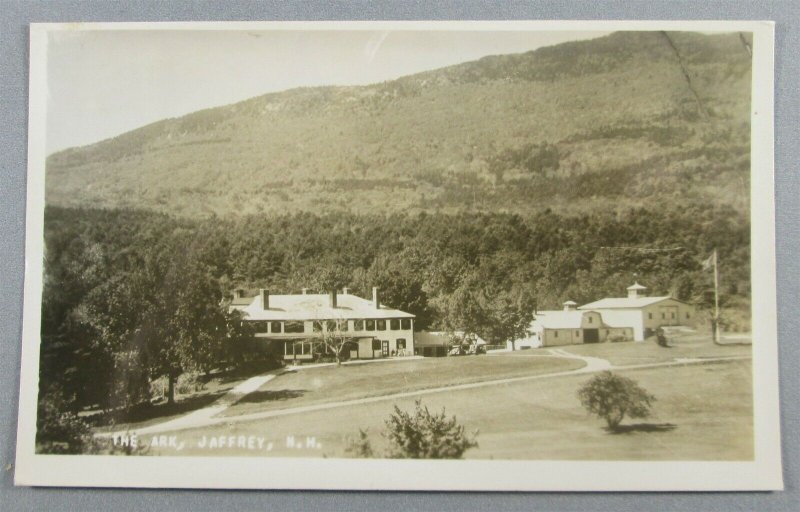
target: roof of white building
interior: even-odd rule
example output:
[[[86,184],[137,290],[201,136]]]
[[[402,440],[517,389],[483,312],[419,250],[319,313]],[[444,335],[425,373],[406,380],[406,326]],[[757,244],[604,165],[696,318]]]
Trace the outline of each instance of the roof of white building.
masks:
[[[662,296],[658,297],[636,297],[614,298],[606,298],[587,304],[578,307],[579,310],[600,309],[618,309],[629,308],[638,309],[668,299],[673,299],[669,296]]]
[[[590,312],[585,310],[571,310],[567,311],[563,310],[554,310],[552,311],[540,311],[535,314],[535,319],[531,324],[531,329],[536,330],[536,324],[547,329],[579,329],[582,325],[582,318],[584,314]],[[595,311],[601,318],[601,326],[596,327],[606,326],[612,328],[631,327],[624,323],[619,323],[615,320],[609,321],[602,317],[601,313]]]
[[[337,308],[331,308],[329,294],[315,294],[269,295],[269,308],[265,310],[262,306],[262,300],[260,294],[254,297],[240,298],[231,304],[231,308],[244,312],[248,320],[298,320],[349,319],[377,319],[400,318],[414,318],[415,315],[382,305],[376,309],[372,301],[364,299],[355,295],[339,293],[337,297]]]

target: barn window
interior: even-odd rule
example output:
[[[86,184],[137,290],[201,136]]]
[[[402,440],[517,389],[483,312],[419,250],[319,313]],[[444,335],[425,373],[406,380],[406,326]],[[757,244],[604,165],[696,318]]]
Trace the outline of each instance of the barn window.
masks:
[[[578,330],[579,331],[575,331],[575,335],[576,337],[580,337],[580,331]]]
[[[671,319],[675,319],[675,312],[671,312]]]
[[[686,319],[689,319],[690,317],[690,313],[688,312],[686,312]]]
[[[593,323],[593,318],[594,317],[590,316],[588,317],[588,321],[590,324]]]
[[[661,314],[661,318],[664,319],[666,318],[665,314],[663,311]]]
[[[554,331],[554,337],[557,338],[558,336],[558,331]]]
[[[652,312],[649,312],[648,315],[648,319],[652,320],[653,316]]]

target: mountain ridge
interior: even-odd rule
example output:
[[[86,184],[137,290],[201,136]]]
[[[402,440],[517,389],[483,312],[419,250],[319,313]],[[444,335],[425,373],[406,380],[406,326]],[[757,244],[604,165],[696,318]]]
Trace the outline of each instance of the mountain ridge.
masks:
[[[236,103],[159,121],[94,144],[57,152],[47,158],[47,203],[56,205],[144,208],[185,216],[232,215],[294,211],[456,211],[462,209],[527,213],[545,208],[572,209],[637,206],[652,200],[713,201],[745,208],[749,176],[749,112],[750,60],[739,34],[708,36],[690,33],[622,32],[596,39],[566,43],[519,54],[493,56],[370,85],[304,87],[262,95]]]

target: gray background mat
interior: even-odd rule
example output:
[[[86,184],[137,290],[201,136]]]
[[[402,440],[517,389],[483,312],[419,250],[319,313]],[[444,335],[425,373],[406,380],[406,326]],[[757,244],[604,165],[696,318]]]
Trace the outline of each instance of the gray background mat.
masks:
[[[0,0],[0,189],[0,397],[0,509],[5,510],[280,510],[519,510],[523,509],[636,511],[643,510],[783,510],[800,510],[800,494],[798,490],[798,394],[800,352],[794,335],[800,328],[796,309],[800,295],[800,248],[798,237],[800,213],[800,179],[798,175],[800,116],[800,1],[677,1],[655,0],[611,1],[588,0],[534,1],[367,1],[141,0],[114,1],[86,0]],[[778,302],[785,493],[537,493],[385,493],[345,492],[98,490],[13,488],[23,291],[27,116],[28,23],[34,22],[101,21],[294,20],[367,20],[480,19],[760,19],[776,21],[776,99],[775,103]]]

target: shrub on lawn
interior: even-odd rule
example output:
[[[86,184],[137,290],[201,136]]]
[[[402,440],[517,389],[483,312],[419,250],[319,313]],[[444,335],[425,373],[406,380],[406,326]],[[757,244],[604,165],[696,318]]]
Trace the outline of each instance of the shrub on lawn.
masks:
[[[591,379],[578,390],[578,397],[583,405],[589,412],[598,416],[606,421],[609,429],[616,430],[626,415],[632,418],[643,418],[649,415],[651,404],[655,401],[655,397],[639,386],[634,380],[617,375],[609,371],[604,371]]]
[[[348,444],[345,451],[354,457],[359,458],[371,458],[374,456],[374,452],[371,443],[369,439],[367,430],[359,429],[359,434],[357,438],[348,440]]]
[[[382,435],[390,443],[384,458],[441,459],[460,459],[468,449],[479,446],[476,441],[477,431],[471,435],[467,434],[465,427],[457,423],[455,416],[448,418],[443,407],[440,413],[432,413],[417,400],[415,404],[415,410],[413,415],[395,405],[394,412],[385,422],[386,428]],[[346,452],[355,457],[366,458],[375,456],[371,443],[365,430],[359,430],[358,438],[349,440]]]

